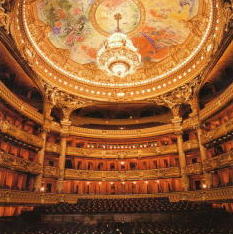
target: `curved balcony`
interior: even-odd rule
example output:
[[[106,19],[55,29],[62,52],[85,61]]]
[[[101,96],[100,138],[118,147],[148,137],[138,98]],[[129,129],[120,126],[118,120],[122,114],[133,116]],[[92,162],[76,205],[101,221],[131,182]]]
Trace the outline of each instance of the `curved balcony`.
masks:
[[[0,204],[56,204],[60,202],[66,202],[72,204],[77,204],[78,199],[82,198],[89,199],[115,199],[138,198],[151,198],[168,197],[171,202],[177,202],[182,200],[191,201],[198,201],[202,202],[203,200],[207,201],[220,200],[220,201],[225,200],[232,199],[233,195],[233,187],[224,187],[226,188],[208,189],[195,191],[179,192],[164,193],[148,194],[112,195],[89,195],[67,194],[63,194],[41,193],[31,192],[8,190],[0,190]]]
[[[142,170],[120,171],[102,171],[84,170],[66,169],[65,172],[65,179],[86,180],[104,180],[108,181],[117,180],[135,180],[152,179],[165,178],[180,177],[180,169],[176,167],[173,167],[169,168],[165,168],[149,170]]]
[[[13,107],[15,109],[26,116],[30,119],[33,120],[38,123],[41,124],[43,123],[43,115],[38,112],[35,108],[30,105],[26,103],[20,99],[14,94],[0,81],[0,97]]]
[[[159,135],[164,135],[169,133],[173,133],[177,131],[179,131],[171,124],[167,124],[169,125],[165,125],[156,127],[142,129],[128,130],[105,130],[91,129],[78,127],[72,126],[70,128],[70,135],[85,137],[89,137],[94,138],[98,137],[99,138],[105,138],[120,139],[133,138],[137,137],[138,138],[149,137]]]
[[[232,151],[222,154],[213,158],[207,159],[203,162],[203,167],[205,171],[209,171],[228,166],[233,166],[233,149]]]
[[[149,157],[159,155],[173,154],[178,152],[176,143],[171,145],[161,146],[142,149],[133,149],[125,150],[127,149],[121,150],[122,149],[114,150],[93,149],[88,149],[71,147],[67,147],[67,155],[78,156],[94,158],[100,158],[104,157],[109,158],[128,158],[145,157]]]
[[[225,135],[231,132],[232,130],[233,132],[233,121],[232,119],[227,122],[223,124],[217,128],[207,132],[207,131],[203,133],[202,143],[205,144],[212,141]]]
[[[17,171],[25,172],[33,174],[40,174],[42,171],[42,166],[38,163],[29,161],[22,158],[17,157],[13,155],[8,154],[4,152],[0,152],[0,165],[3,167],[5,167],[13,169]]]
[[[39,137],[26,132],[9,123],[8,121],[0,121],[0,131],[13,137],[16,138],[16,139],[26,143],[29,145],[32,145],[41,148],[43,144],[43,140]]]
[[[211,101],[207,104],[205,106],[200,112],[200,118],[202,121],[206,119],[215,113],[219,110],[223,108],[223,106],[224,106],[228,103],[233,99],[233,84],[231,84],[224,92],[213,100]]]

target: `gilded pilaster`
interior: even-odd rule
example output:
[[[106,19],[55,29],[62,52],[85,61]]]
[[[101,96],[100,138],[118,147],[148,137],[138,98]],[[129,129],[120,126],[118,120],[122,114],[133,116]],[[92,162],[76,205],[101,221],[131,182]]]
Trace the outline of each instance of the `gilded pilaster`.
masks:
[[[45,154],[46,145],[47,131],[45,130],[44,129],[41,133],[41,137],[43,141],[42,147],[38,153],[38,163],[43,166],[44,162]],[[43,172],[40,173],[40,174],[36,176],[34,186],[34,190],[38,192],[41,190],[42,186]]]

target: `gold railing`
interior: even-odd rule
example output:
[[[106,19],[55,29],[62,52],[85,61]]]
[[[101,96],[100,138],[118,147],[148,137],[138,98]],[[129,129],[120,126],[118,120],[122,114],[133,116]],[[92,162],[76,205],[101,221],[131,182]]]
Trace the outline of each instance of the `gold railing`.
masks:
[[[48,143],[47,141],[46,146],[46,150],[47,152],[51,152],[59,154],[60,152],[60,145],[53,143]]]
[[[20,99],[14,94],[0,81],[0,97],[13,107],[18,111],[28,117],[29,119],[33,120],[38,123],[41,124],[43,123],[43,115],[36,110],[35,108],[30,105],[26,103]]]
[[[233,84],[231,84],[224,92],[213,100],[209,102],[209,103],[205,105],[205,108],[200,111],[200,118],[202,121],[206,119],[215,113],[219,110],[221,109],[233,99]]]
[[[193,201],[208,201],[227,200],[232,199],[233,195],[233,187],[223,187],[225,188],[210,189],[194,191],[164,193],[148,194],[112,195],[89,195],[67,194],[53,194],[30,192],[19,191],[7,190],[0,190],[0,203],[5,204],[30,204],[34,205],[39,204],[55,204],[61,202],[65,202],[73,204],[77,203],[78,199],[84,198],[87,199],[116,199],[139,198],[149,198],[168,197],[171,202],[177,202],[182,200]]]
[[[35,174],[37,174],[41,173],[42,169],[41,165],[38,163],[29,161],[22,158],[20,158],[16,156],[8,154],[4,152],[0,152],[0,166],[10,168],[19,171]]]
[[[42,147],[43,142],[42,138],[39,137],[26,132],[9,123],[8,121],[0,121],[0,131],[13,137],[17,139],[30,145],[33,145],[37,147]]]
[[[195,140],[193,140],[187,141],[183,143],[183,147],[184,151],[190,151],[188,150],[198,149],[199,148],[199,144],[197,139]]]
[[[171,124],[167,124],[162,126],[150,128],[143,129],[127,130],[104,130],[90,129],[75,127],[71,127],[70,132],[71,135],[89,137],[100,137],[105,138],[107,134],[107,136],[111,138],[118,138],[116,139],[122,138],[141,137],[145,137],[165,134],[172,133],[176,132],[177,129]],[[43,125],[43,115],[36,110],[35,108],[21,100],[14,94],[0,81],[0,97],[13,107],[18,111],[29,118],[42,125]],[[206,119],[212,115],[233,99],[233,83],[219,96],[206,105],[205,108],[200,111],[200,118],[202,121]],[[193,126],[193,119],[191,118],[183,122],[183,129],[190,128],[188,127]],[[60,130],[60,126],[51,120],[51,130],[59,132]]]
[[[122,149],[124,150],[118,149],[114,150],[94,149],[88,149],[72,147],[67,147],[67,155],[81,156],[84,157],[103,158],[103,157],[112,158],[125,158],[146,157],[150,157],[159,155],[163,155],[177,153],[177,147],[176,143],[171,145],[161,146],[148,148],[140,149]]]
[[[65,172],[65,179],[87,180],[109,180],[107,181],[116,180],[134,180],[153,179],[164,178],[179,177],[180,175],[180,169],[176,167],[172,167],[170,168],[166,168],[147,170],[142,170],[120,171],[102,171],[84,170],[66,169]]]
[[[44,166],[43,171],[44,178],[45,177],[51,177],[58,178],[59,176],[59,169],[56,167],[48,166]]]
[[[201,174],[202,172],[202,164],[200,163],[194,163],[196,164],[191,164],[186,166],[185,173],[189,175],[194,174]]]
[[[233,121],[232,119],[227,122],[223,124],[217,128],[207,132],[208,131],[204,132],[202,139],[202,143],[204,144],[209,142],[213,140],[223,136],[232,131],[233,131]]]
[[[233,149],[232,151],[225,153],[210,159],[205,160],[203,163],[203,167],[205,171],[208,171],[220,168],[227,166],[233,166]]]
[[[179,130],[175,128],[172,124],[168,124],[166,125],[148,128],[141,129],[125,130],[107,130],[91,129],[78,127],[72,126],[70,128],[70,135],[85,137],[91,137],[106,138],[119,139],[132,138],[136,138],[134,137],[140,138],[152,136],[168,134],[169,133],[173,133]]]
[[[0,203],[7,204],[13,203],[14,204],[25,204],[23,205],[30,204],[55,204],[60,202],[77,203],[77,196],[71,194],[67,195],[63,194],[58,194],[31,192],[22,191],[8,190],[0,190]]]

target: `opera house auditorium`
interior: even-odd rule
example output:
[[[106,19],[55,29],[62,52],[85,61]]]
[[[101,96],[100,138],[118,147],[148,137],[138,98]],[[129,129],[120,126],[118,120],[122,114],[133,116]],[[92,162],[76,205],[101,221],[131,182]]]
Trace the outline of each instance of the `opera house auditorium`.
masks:
[[[233,0],[32,0],[0,0],[0,233],[45,234],[110,234],[233,234],[233,41]]]

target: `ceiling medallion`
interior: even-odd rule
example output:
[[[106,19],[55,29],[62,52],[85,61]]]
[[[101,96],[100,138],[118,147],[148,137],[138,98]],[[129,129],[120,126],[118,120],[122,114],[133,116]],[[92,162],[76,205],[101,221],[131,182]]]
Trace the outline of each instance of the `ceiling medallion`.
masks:
[[[108,74],[112,76],[116,76],[122,78],[130,74],[134,73],[141,63],[141,56],[138,52],[137,48],[133,45],[132,41],[128,38],[126,34],[122,33],[119,26],[119,23],[122,18],[121,14],[119,13],[114,15],[114,17],[117,22],[117,32],[113,33],[104,43],[102,47],[98,50],[97,57],[97,64],[100,69],[104,71]]]

